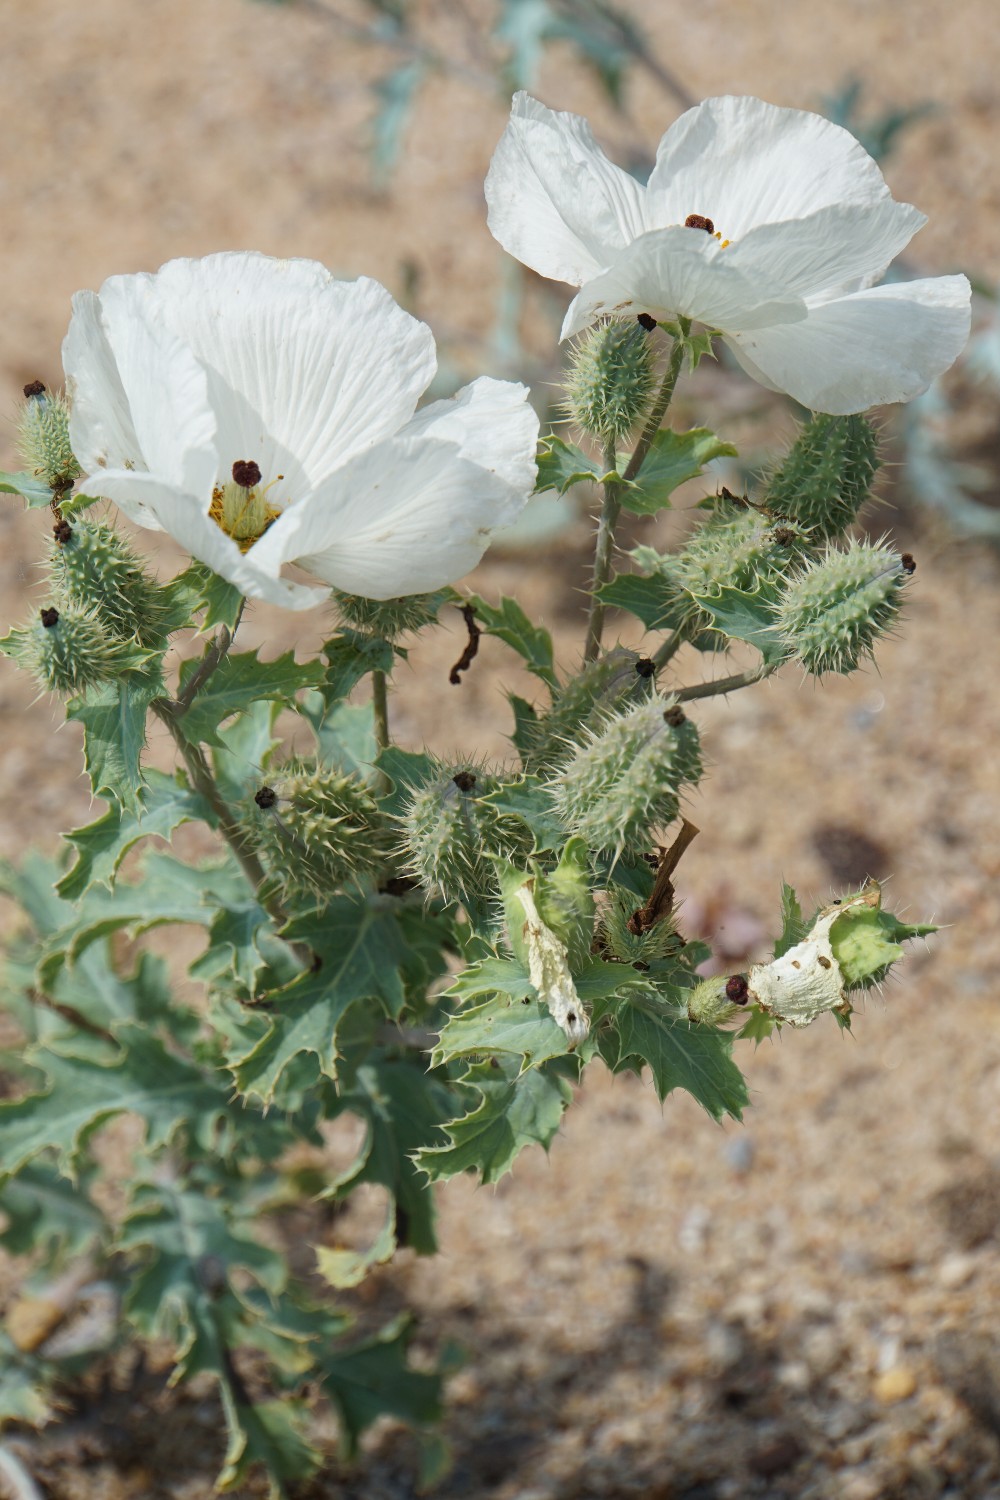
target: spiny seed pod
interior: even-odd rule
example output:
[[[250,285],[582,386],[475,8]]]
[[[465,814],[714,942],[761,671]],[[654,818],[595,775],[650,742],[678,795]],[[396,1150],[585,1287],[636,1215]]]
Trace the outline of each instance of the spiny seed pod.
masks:
[[[341,622],[356,630],[392,642],[404,634],[417,631],[437,622],[437,616],[443,601],[442,593],[428,593],[383,600],[371,599],[334,590],[331,594]]]
[[[123,536],[106,523],[78,518],[71,524],[64,520],[57,524],[49,564],[51,582],[62,595],[96,611],[113,634],[124,640],[135,639],[148,646],[162,644],[165,615],[164,591],[144,570],[138,558]]]
[[[566,764],[548,788],[557,814],[569,832],[583,838],[592,850],[620,855],[627,845],[648,840],[651,828],[672,821],[678,814],[681,785],[698,781],[701,771],[697,730],[670,699],[653,698],[622,713],[609,717]]]
[[[721,977],[713,977],[701,981],[687,993],[687,1010],[689,1019],[697,1023],[712,1026],[721,1026],[740,1014],[748,1002],[747,981],[743,978],[741,998],[735,998],[731,980]],[[734,976],[737,980],[743,976]]]
[[[775,610],[777,630],[793,655],[814,676],[829,672],[847,674],[855,669],[862,655],[872,656],[876,639],[883,634],[899,612],[903,586],[910,575],[899,554],[884,543],[853,542],[844,550],[831,549],[787,584]]]
[[[579,674],[555,693],[550,711],[531,726],[530,741],[524,755],[525,769],[535,772],[548,769],[565,759],[567,744],[578,743],[585,728],[595,729],[602,718],[626,705],[649,696],[652,686],[652,664],[632,650],[618,646],[596,660],[585,665]]]
[[[44,688],[66,694],[77,694],[89,688],[115,679],[127,668],[140,665],[142,653],[110,635],[99,615],[93,610],[72,601],[66,601],[58,607],[45,607],[32,625],[12,631],[0,645],[1,649],[16,659],[21,666],[30,671]]]
[[[773,513],[795,520],[808,530],[812,542],[820,544],[839,535],[853,522],[866,498],[879,465],[876,434],[870,423],[861,415],[838,416],[816,413],[802,429],[794,445],[772,477],[767,488],[767,505]]]
[[[570,418],[604,445],[623,443],[646,415],[655,385],[655,345],[644,328],[629,322],[613,321],[597,325],[584,333],[573,347],[566,385],[565,411]]]
[[[504,815],[484,798],[497,786],[495,780],[478,769],[438,764],[434,778],[412,792],[402,819],[402,848],[407,870],[428,889],[452,901],[496,895],[498,890],[493,857],[522,860],[533,845],[529,829],[520,819]]]
[[[276,786],[261,786],[254,797],[255,809],[247,817],[248,830],[282,896],[289,901],[298,899],[326,901],[348,882],[373,873],[384,865],[391,845],[390,831],[375,800],[359,780],[311,760],[295,760],[282,767]]]
[[[82,472],[70,445],[69,436],[69,405],[62,393],[48,393],[40,381],[34,381],[24,388],[25,401],[20,410],[18,422],[18,448],[28,471],[42,478],[56,493],[70,489],[76,477]]]
[[[598,936],[599,948],[623,963],[644,967],[671,956],[683,945],[676,933],[673,915],[664,918],[645,929],[634,921],[638,901],[635,893],[615,885],[610,892],[611,900],[601,913]]]

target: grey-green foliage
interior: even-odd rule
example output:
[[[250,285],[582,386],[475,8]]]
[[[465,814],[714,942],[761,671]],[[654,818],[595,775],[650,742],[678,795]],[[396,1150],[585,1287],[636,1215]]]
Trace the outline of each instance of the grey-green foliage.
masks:
[[[0,890],[20,905],[0,973],[13,1090],[0,1107],[0,1198],[6,1250],[29,1257],[42,1279],[81,1264],[113,1285],[118,1314],[108,1338],[173,1344],[177,1378],[212,1377],[228,1437],[219,1484],[235,1488],[261,1468],[279,1497],[332,1463],[314,1416],[328,1406],[348,1458],[366,1426],[387,1413],[427,1433],[440,1411],[440,1376],[409,1361],[405,1318],[360,1336],[338,1298],[401,1248],[434,1253],[434,1182],[464,1171],[495,1182],[527,1146],[552,1142],[586,1066],[649,1074],[660,1098],[684,1089],[714,1118],[739,1117],[750,1102],[726,1022],[746,1018],[739,1038],[757,1040],[802,1011],[746,1013],[740,975],[698,985],[707,945],[687,941],[670,880],[681,804],[703,774],[695,701],[706,688],[682,686],[673,657],[683,643],[753,646],[762,675],[794,657],[810,671],[850,671],[894,619],[912,559],[841,534],[866,494],[873,460],[860,419],[811,422],[760,500],[720,498],[677,555],[644,553],[647,575],[625,574],[600,591],[649,629],[646,655],[620,645],[594,651],[577,671],[560,670],[549,631],[513,600],[441,594],[383,604],[340,598],[340,625],[314,661],[232,646],[242,600],[199,564],[163,586],[105,522],[58,522],[46,617],[8,634],[1,648],[48,686],[72,694],[66,716],[82,726],[84,766],[106,809],[66,837],[71,862],[28,855],[18,869],[0,869]],[[471,642],[523,665],[534,701],[512,694],[518,764],[379,746],[364,679],[389,675],[404,652],[397,639],[458,605]],[[0,1338],[0,1416],[42,1422],[49,1392],[86,1362],[44,1334]],[[834,1013],[848,1025],[852,997],[882,978],[916,928],[864,900],[832,950],[843,967]],[[700,428],[657,436],[637,483],[609,476],[633,511],[651,516],[728,444]],[[101,1212],[99,1131],[124,1114],[138,1122],[120,1213]],[[368,1244],[350,1250],[328,1241],[327,1215],[364,1186],[380,1194],[384,1213]],[[598,474],[597,459],[552,441],[544,454],[562,489]],[[349,1116],[360,1125],[356,1155],[336,1166],[324,1147],[333,1123]],[[147,726],[154,714],[177,748],[172,774],[148,765]],[[805,933],[794,893],[784,892],[781,954]],[[216,633],[200,657],[172,655],[174,632]],[[169,964],[144,949],[145,934],[162,927],[177,935]],[[39,511],[53,499],[24,474],[3,480]],[[302,1275],[302,1241],[319,1248]]]

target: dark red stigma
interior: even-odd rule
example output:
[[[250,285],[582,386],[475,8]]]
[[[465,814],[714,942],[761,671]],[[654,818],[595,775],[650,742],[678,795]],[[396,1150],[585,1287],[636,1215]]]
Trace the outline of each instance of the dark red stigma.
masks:
[[[259,467],[254,460],[238,460],[232,465],[232,480],[239,486],[246,489],[251,489],[260,482],[262,476]]]
[[[685,227],[688,227],[703,230],[712,235],[716,232],[713,220],[705,216],[697,214],[689,214],[685,221]]]
[[[47,629],[54,627],[59,621],[60,617],[59,612],[56,608],[52,607],[42,608],[40,614],[41,624]]]
[[[23,393],[26,398],[38,397],[45,394],[46,390],[44,383],[37,379],[30,382],[23,387]]]
[[[731,976],[726,982],[726,997],[733,1004],[742,1005],[747,1003],[749,991],[748,982],[745,975],[740,974]]]

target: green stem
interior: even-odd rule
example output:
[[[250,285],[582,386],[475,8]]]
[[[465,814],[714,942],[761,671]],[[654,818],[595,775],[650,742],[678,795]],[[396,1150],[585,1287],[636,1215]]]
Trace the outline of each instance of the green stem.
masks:
[[[655,667],[657,671],[661,670],[673,657],[688,638],[688,629],[684,626],[679,626],[663,642],[652,658]]]
[[[617,479],[605,481],[603,487],[603,502],[596,541],[591,598],[583,660],[590,663],[599,654],[607,605],[599,597],[599,589],[610,579],[615,529],[621,512],[620,483]],[[604,473],[614,473],[617,460],[614,444],[610,442],[604,447]]]
[[[616,528],[622,508],[622,488],[638,475],[662,423],[671,401],[682,366],[686,344],[683,337],[675,340],[666,372],[656,399],[622,477],[605,481],[603,503],[596,541],[591,601],[583,656],[586,663],[595,660],[600,652],[606,608],[597,593],[610,579]],[[613,442],[606,445],[603,457],[605,473],[615,473],[617,458]]]
[[[223,626],[213,641],[206,649],[202,661],[178,697],[177,703],[182,713],[186,711],[227,654],[234,639],[243,615],[246,601],[242,598],[232,628]]]
[[[388,700],[387,677],[383,670],[376,668],[372,670],[372,696],[374,716],[374,729],[376,744],[379,751],[385,750],[390,744],[388,717]]]
[[[766,679],[774,673],[782,663],[773,662],[766,666],[704,683],[681,688],[670,694],[676,701],[681,702],[723,695]]]

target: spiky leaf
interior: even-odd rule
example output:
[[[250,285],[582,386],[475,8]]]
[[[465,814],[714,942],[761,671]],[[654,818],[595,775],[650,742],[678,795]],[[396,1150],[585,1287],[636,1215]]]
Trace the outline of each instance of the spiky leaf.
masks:
[[[661,1101],[672,1089],[681,1088],[689,1092],[716,1120],[727,1114],[739,1119],[749,1100],[744,1079],[731,1058],[732,1040],[727,1034],[692,1022],[641,995],[628,998],[615,1015],[620,1041],[620,1058],[623,1062],[634,1058],[649,1065],[655,1088]]]
[[[656,435],[637,478],[621,490],[622,505],[633,514],[652,515],[668,505],[671,495],[681,484],[701,474],[708,462],[723,456],[736,456],[737,449],[705,428],[694,428],[682,433],[663,428]]]

